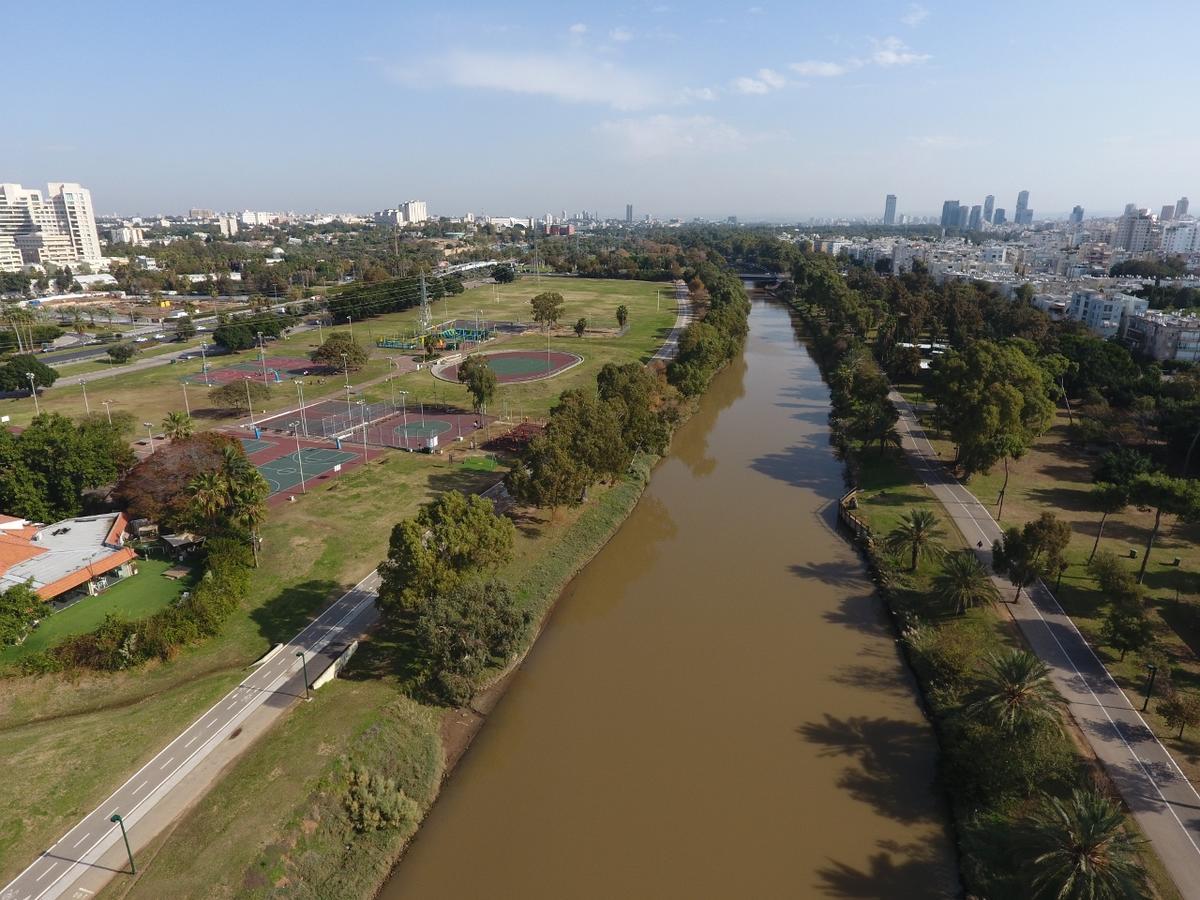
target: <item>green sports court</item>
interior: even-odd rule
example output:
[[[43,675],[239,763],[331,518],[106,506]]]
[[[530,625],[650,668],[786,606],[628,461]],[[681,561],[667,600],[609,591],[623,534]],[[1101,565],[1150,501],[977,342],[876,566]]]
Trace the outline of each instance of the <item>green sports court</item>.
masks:
[[[273,442],[255,438],[241,438],[240,441],[244,451],[247,456],[254,455],[277,445]]]
[[[308,482],[334,469],[335,466],[344,464],[360,459],[358,454],[333,449],[305,447],[299,451],[260,464],[256,466],[270,487],[272,495],[301,485],[301,470],[303,470],[303,480]]]

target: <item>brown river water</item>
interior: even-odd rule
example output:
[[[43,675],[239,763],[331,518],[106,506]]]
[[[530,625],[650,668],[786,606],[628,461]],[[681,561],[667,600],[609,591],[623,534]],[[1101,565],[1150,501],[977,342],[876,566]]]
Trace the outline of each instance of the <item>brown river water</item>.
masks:
[[[943,805],[934,788],[935,742],[878,600],[855,551],[833,530],[835,501],[843,491],[842,468],[828,444],[828,392],[783,307],[756,300],[745,354],[716,377],[697,414],[680,428],[637,508],[608,545],[567,588],[542,636],[457,769],[380,896],[384,898],[644,898],[811,897],[895,898],[955,896],[957,883]]]

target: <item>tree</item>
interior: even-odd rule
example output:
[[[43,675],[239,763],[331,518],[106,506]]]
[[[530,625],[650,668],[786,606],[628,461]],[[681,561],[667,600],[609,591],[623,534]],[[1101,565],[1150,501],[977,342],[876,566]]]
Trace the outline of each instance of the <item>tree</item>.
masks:
[[[369,352],[355,341],[349,333],[335,332],[319,347],[311,355],[311,360],[315,363],[321,364],[340,372],[357,372],[365,366],[369,359]]]
[[[622,304],[617,307],[616,314],[616,319],[620,329],[624,329],[628,321],[629,314],[627,305]]]
[[[932,558],[942,555],[943,548],[940,542],[946,535],[936,515],[928,510],[914,509],[901,516],[900,521],[884,540],[884,545],[889,551],[898,554],[907,552],[910,556],[910,571],[915,571],[921,558]]]
[[[963,616],[968,608],[994,603],[996,598],[988,573],[972,551],[966,549],[947,554],[943,562],[941,571],[933,578],[932,587],[934,597],[950,609]]]
[[[1107,519],[1110,515],[1122,513],[1127,507],[1130,499],[1130,489],[1128,485],[1102,481],[1094,484],[1091,492],[1091,496],[1095,506],[1102,514],[1093,546],[1088,559],[1089,564],[1094,559],[1102,536]]]
[[[233,352],[249,349],[257,344],[257,336],[255,330],[248,325],[234,321],[219,325],[213,332],[214,341]]]
[[[541,507],[556,509],[562,506],[575,506],[582,502],[587,489],[594,481],[594,474],[570,450],[562,438],[544,433],[534,438],[520,462],[509,473],[505,481],[508,492],[519,501]]]
[[[474,408],[477,413],[482,413],[484,409],[491,401],[495,393],[497,385],[497,376],[484,357],[476,355],[469,355],[459,364],[457,376],[459,382],[466,385],[473,398]]]
[[[385,616],[396,617],[415,614],[428,602],[451,591],[462,580],[487,574],[511,559],[515,529],[510,520],[495,513],[490,501],[476,495],[468,495],[452,490],[423,506],[416,517],[397,523],[392,532],[387,560],[382,564],[378,605]]]
[[[615,405],[601,401],[598,395],[575,389],[564,392],[560,397],[558,404],[552,408],[546,431],[547,436],[563,445],[592,475],[591,481],[607,478],[613,481],[627,471],[632,460],[633,451],[624,440],[621,421]]]
[[[239,381],[230,382],[211,389],[208,395],[210,400],[216,408],[248,412],[251,408],[251,404],[266,400],[270,395],[270,390],[268,386],[257,380],[249,378],[244,378]]]
[[[0,593],[0,647],[13,646],[23,642],[36,623],[45,613],[45,604],[34,588],[32,580],[27,583],[13,585]]]
[[[1049,667],[1032,653],[1025,650],[1012,650],[1005,653],[994,653],[989,655],[978,692],[966,708],[967,714],[985,721],[1008,734],[1028,732],[1045,725],[1060,727],[1061,706],[1065,702],[1052,685]]]
[[[1152,461],[1148,456],[1132,448],[1121,448],[1104,453],[1093,473],[1093,482],[1098,483],[1110,483],[1128,488],[1140,475],[1152,473],[1153,468]]]
[[[177,320],[175,326],[175,336],[177,341],[185,341],[194,336],[197,332],[197,327],[190,317],[185,317]]]
[[[998,574],[1007,576],[1011,584],[1017,589],[1013,602],[1018,602],[1023,589],[1047,574],[1048,570],[1044,560],[1040,559],[1038,550],[1024,530],[1011,526],[1003,531],[1002,537],[993,543],[992,551],[993,555],[992,568]]]
[[[1019,837],[1024,859],[1023,874],[1034,897],[1057,898],[1061,900],[1129,900],[1147,896],[1147,876],[1138,859],[1137,841],[1126,829],[1124,812],[1119,804],[1092,790],[1075,789],[1066,800],[1045,796],[1036,810],[1021,826]]]
[[[621,421],[621,430],[625,445],[634,454],[646,452],[660,455],[664,452],[670,437],[670,429],[661,412],[655,408],[658,397],[658,385],[654,376],[642,365],[630,363],[620,366],[606,362],[597,376],[598,397],[613,408]]]
[[[345,804],[348,817],[357,832],[364,833],[388,828],[406,831],[413,828],[420,820],[420,809],[418,804],[397,785],[396,780],[357,767],[351,770],[345,798]]]
[[[545,330],[554,327],[562,314],[565,301],[561,293],[548,291],[537,294],[530,300],[533,321],[542,325]]]
[[[1165,699],[1157,704],[1156,708],[1170,727],[1179,726],[1178,739],[1182,740],[1185,729],[1200,724],[1200,697],[1193,695],[1185,695],[1173,690]]]
[[[28,375],[32,372],[35,386],[39,389],[52,386],[58,378],[58,372],[29,353],[10,357],[0,368],[0,391],[14,391],[27,390],[31,387]]]
[[[167,437],[173,442],[189,437],[195,432],[195,422],[187,412],[173,411],[167,414],[162,423],[163,430]]]
[[[1130,497],[1135,504],[1155,509],[1155,520],[1147,542],[1136,583],[1141,584],[1144,578],[1149,558],[1160,529],[1161,521],[1164,514],[1191,521],[1200,515],[1200,489],[1195,481],[1185,478],[1178,478],[1159,473],[1138,475],[1130,485]]]
[[[110,359],[115,364],[123,364],[129,362],[135,354],[136,350],[133,344],[127,343],[118,343],[107,348],[106,352]]]
[[[1103,643],[1120,652],[1120,659],[1124,660],[1126,653],[1131,650],[1138,651],[1149,644],[1153,637],[1153,627],[1139,599],[1135,598],[1118,598],[1111,602],[1102,623],[1101,636]]]
[[[191,498],[191,507],[195,518],[206,522],[213,529],[227,506],[228,486],[226,479],[219,470],[200,472],[188,483],[188,491]]]
[[[133,518],[146,518],[169,530],[186,530],[198,526],[189,486],[200,473],[219,473],[226,465],[226,451],[235,452],[242,449],[235,439],[215,431],[207,431],[179,439],[158,448],[156,452],[138,463],[126,473],[114,492],[114,499]],[[201,515],[200,522],[209,520],[206,513]]]
[[[578,338],[582,338],[588,326],[588,322],[586,318],[581,318],[575,323],[574,330]]]
[[[493,267],[491,271],[491,276],[495,282],[503,284],[515,282],[516,278],[516,272],[514,267],[509,264],[500,264]]]

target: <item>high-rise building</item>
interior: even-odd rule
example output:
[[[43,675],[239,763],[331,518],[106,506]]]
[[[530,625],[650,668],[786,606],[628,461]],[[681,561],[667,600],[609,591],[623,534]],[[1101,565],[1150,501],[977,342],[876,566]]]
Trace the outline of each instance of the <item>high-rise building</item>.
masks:
[[[1167,204],[1162,206],[1159,217],[1159,222],[1166,222],[1171,220],[1174,216],[1175,204]]]
[[[995,200],[994,195],[986,195],[983,207],[983,218],[987,223],[992,223],[993,219],[995,204]]]
[[[102,259],[99,238],[95,223],[89,191],[77,184],[50,182],[46,193],[24,189],[20,184],[0,184],[0,269],[18,269],[25,265],[70,265],[82,262],[95,263]]]
[[[993,224],[997,226],[1006,225],[1006,210],[1003,208],[995,208],[993,216]]]
[[[237,234],[239,229],[237,216],[233,215],[223,215],[217,216],[217,222],[220,234],[226,238],[231,238]]]
[[[1160,245],[1161,252],[1175,254],[1188,254],[1200,252],[1200,224],[1193,220],[1186,222],[1173,222],[1164,228]]]
[[[944,201],[940,224],[942,229],[953,229],[958,227],[959,211],[959,201],[955,200]]]
[[[429,220],[426,201],[410,200],[400,204],[399,211],[403,220],[404,224],[419,224]]]
[[[895,225],[897,197],[893,194],[887,194],[885,200],[885,207],[883,219],[883,224],[887,226]]]
[[[1014,214],[1014,222],[1018,225],[1027,225],[1032,223],[1033,212],[1028,208],[1029,194],[1029,190],[1021,190],[1018,195],[1017,202]]]
[[[633,224],[633,204],[626,204],[625,215],[625,221],[628,226]]]
[[[1174,218],[1179,219],[1187,215],[1189,202],[1187,196],[1180,198],[1177,202],[1175,207]]]
[[[204,208],[189,208],[188,218],[194,220],[207,220],[212,219],[216,216],[213,210]]]
[[[1128,211],[1118,219],[1113,245],[1117,249],[1127,250],[1132,253],[1144,253],[1151,249],[1153,230],[1153,219],[1149,212],[1144,210],[1135,210],[1131,212]]]
[[[958,209],[958,220],[957,227],[961,230],[965,230],[969,223],[969,217],[970,209],[965,205],[960,205]]]
[[[970,208],[969,223],[969,230],[974,231],[982,230],[982,205],[975,205]]]
[[[1084,208],[1080,205],[1075,205],[1070,215],[1069,220],[1070,224],[1081,224],[1084,216]]]

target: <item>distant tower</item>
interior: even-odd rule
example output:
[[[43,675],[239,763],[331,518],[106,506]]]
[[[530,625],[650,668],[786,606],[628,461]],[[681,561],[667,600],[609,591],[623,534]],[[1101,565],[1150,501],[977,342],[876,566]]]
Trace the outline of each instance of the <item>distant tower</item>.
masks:
[[[1074,206],[1070,216],[1069,221],[1072,224],[1081,224],[1084,216],[1084,208],[1079,205]]]
[[[1162,206],[1160,213],[1159,219],[1161,222],[1170,221],[1174,216],[1176,205],[1174,204],[1167,204]]]
[[[1006,210],[1003,208],[996,208],[994,211],[993,220],[993,224],[997,226],[1006,225]]]
[[[977,231],[981,230],[982,224],[982,207],[979,205],[973,205],[970,210],[969,219],[969,230],[973,231]]]
[[[944,229],[952,229],[958,227],[959,212],[959,202],[955,200],[944,201],[940,225]]]
[[[885,209],[883,219],[883,224],[888,226],[895,225],[897,197],[893,194],[886,194]]]
[[[1021,190],[1018,195],[1014,216],[1014,223],[1020,225],[1030,224],[1032,221],[1032,211],[1028,208],[1029,194],[1029,190]]]
[[[983,205],[983,218],[987,223],[992,223],[993,219],[995,204],[995,200],[994,195],[987,195]]]
[[[1176,204],[1174,212],[1174,218],[1179,219],[1187,215],[1189,202],[1186,196],[1179,199]]]
[[[964,230],[968,227],[970,210],[965,204],[959,207],[958,212],[958,221],[957,226],[960,230]]]
[[[632,225],[633,221],[633,204],[626,204],[625,220],[627,225]]]

